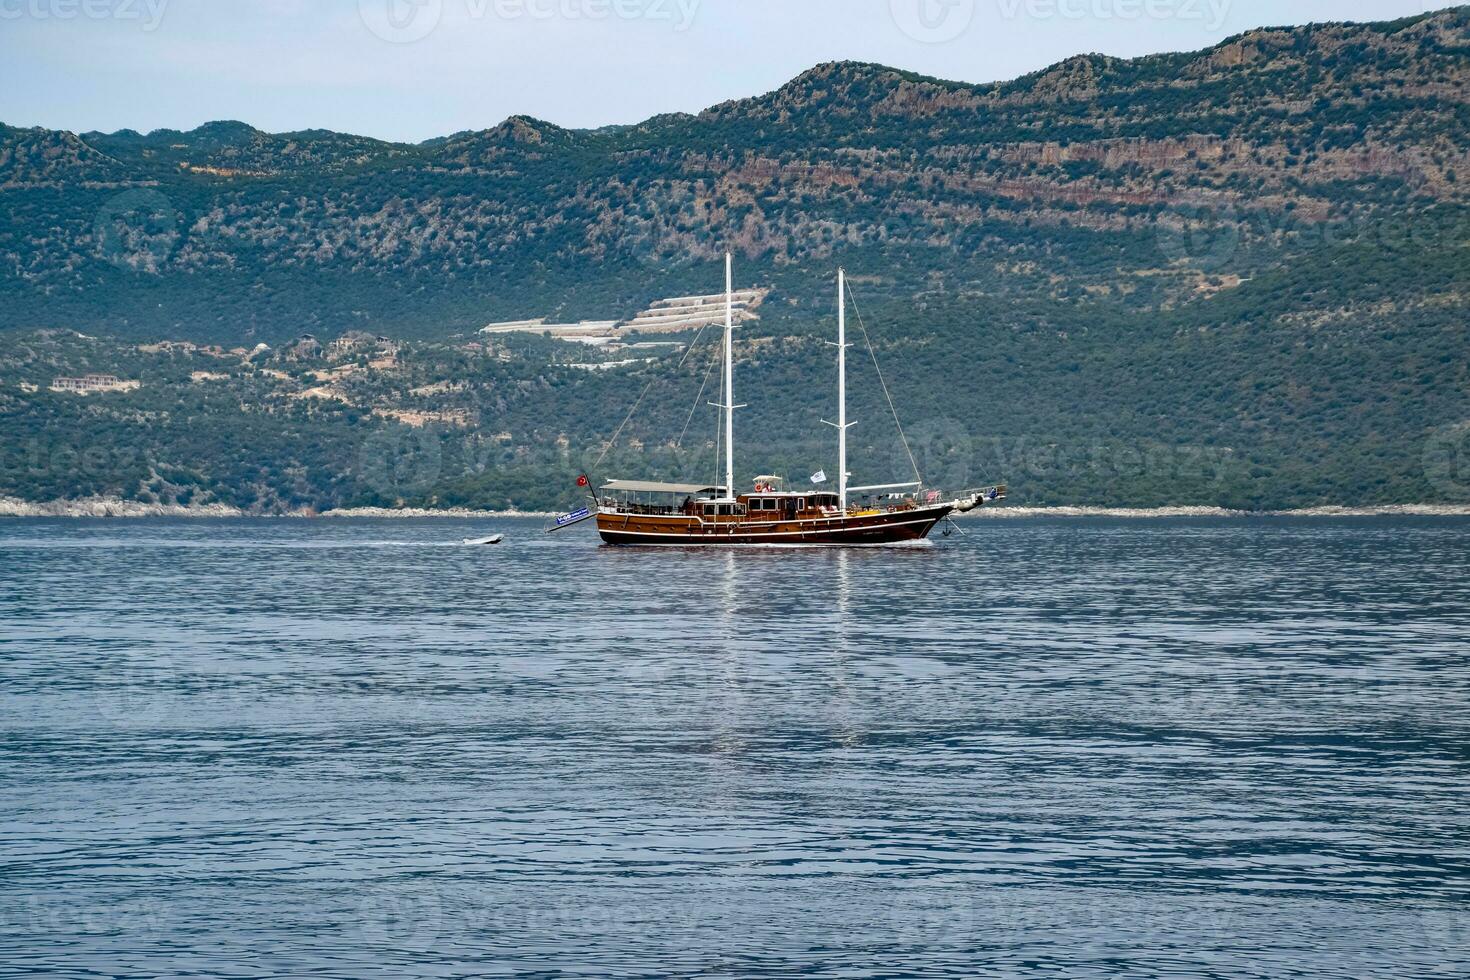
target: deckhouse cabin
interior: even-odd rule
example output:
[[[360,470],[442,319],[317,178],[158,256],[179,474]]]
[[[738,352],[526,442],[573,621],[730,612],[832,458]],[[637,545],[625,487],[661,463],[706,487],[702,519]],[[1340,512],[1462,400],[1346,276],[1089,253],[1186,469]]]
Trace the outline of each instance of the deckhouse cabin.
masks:
[[[768,491],[757,491],[739,498],[746,504],[749,515],[753,518],[790,519],[802,514],[808,514],[814,512],[835,513],[839,506],[838,494],[827,492]]]

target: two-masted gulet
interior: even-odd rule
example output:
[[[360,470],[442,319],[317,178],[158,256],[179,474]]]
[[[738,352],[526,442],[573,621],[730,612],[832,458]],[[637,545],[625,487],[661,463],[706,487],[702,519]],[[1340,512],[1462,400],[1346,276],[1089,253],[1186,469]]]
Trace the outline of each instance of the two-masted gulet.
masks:
[[[755,477],[748,492],[735,492],[734,412],[742,406],[735,403],[733,349],[734,316],[732,258],[725,255],[726,289],[721,402],[711,403],[723,411],[723,485],[693,484],[614,479],[592,494],[592,506],[558,519],[547,530],[553,530],[593,518],[604,542],[615,545],[727,546],[732,545],[884,545],[923,540],[945,518],[1005,498],[1005,486],[993,486],[949,494],[925,486],[915,467],[915,482],[850,487],[847,456],[847,420],[846,391],[846,283],[844,271],[838,270],[837,375],[837,422],[826,422],[836,428],[838,465],[835,492],[822,488],[827,476],[820,469],[812,478],[812,490],[784,489],[785,480],[768,474]],[[584,476],[578,483],[590,488],[590,479]]]

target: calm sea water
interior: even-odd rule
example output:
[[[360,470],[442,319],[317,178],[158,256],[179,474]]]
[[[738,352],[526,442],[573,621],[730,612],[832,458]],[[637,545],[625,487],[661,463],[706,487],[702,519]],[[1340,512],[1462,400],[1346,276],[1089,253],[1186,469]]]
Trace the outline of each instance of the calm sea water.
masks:
[[[1470,520],[1261,520],[1225,521],[984,521],[929,548],[803,551],[618,550],[600,547],[587,527],[548,537],[529,521],[17,521],[0,524],[0,976],[661,976],[1466,977],[1470,948]],[[507,532],[500,548],[462,547],[465,535]]]

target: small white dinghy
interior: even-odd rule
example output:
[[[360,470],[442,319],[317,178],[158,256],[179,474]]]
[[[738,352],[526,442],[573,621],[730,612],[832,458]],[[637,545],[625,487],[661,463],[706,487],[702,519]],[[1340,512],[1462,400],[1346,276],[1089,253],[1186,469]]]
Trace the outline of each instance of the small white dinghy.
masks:
[[[504,534],[496,534],[487,537],[479,538],[466,538],[463,543],[466,545],[495,545],[501,543],[504,539]]]

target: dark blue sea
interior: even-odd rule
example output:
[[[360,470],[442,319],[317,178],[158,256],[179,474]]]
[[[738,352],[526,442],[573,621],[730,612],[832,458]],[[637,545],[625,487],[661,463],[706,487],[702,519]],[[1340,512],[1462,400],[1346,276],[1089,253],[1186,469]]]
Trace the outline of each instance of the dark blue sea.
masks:
[[[950,977],[1405,978],[1470,976],[1470,519],[1261,519],[1227,520],[978,520],[922,549],[694,551],[606,549],[586,526],[548,537],[536,521],[39,521],[0,522],[0,977]],[[464,547],[461,538],[501,531],[501,547]]]

